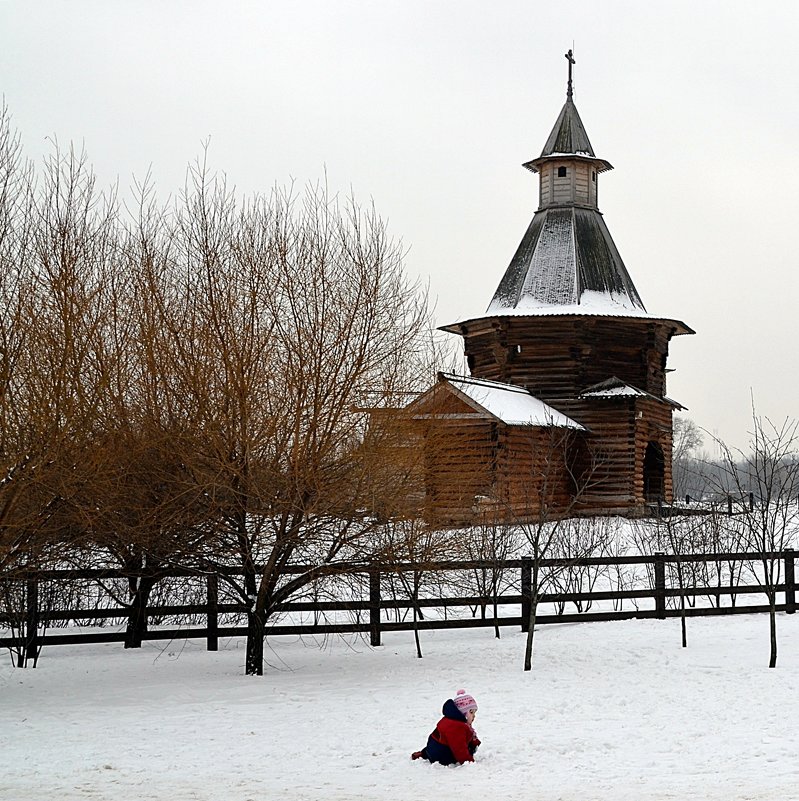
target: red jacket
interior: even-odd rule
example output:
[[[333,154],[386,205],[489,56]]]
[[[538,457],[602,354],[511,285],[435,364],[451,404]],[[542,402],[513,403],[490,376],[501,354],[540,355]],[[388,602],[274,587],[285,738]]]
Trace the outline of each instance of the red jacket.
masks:
[[[480,743],[471,726],[467,723],[465,717],[457,708],[452,700],[448,700],[443,707],[444,716],[429,737],[425,756],[432,762],[439,762],[445,764],[470,762],[474,761],[473,752]]]

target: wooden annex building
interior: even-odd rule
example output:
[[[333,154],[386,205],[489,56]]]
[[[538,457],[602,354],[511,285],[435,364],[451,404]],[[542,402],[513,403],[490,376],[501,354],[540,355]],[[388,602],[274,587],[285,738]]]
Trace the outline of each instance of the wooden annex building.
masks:
[[[462,336],[470,377],[441,374],[436,384],[404,409],[425,431],[424,498],[427,519],[445,524],[469,522],[487,511],[509,521],[551,512],[638,514],[656,500],[671,501],[672,413],[681,406],[666,396],[667,355],[672,336],[695,333],[681,321],[648,313],[618,252],[597,204],[599,176],[613,167],[595,154],[573,100],[571,50],[566,100],[540,155],[523,166],[539,175],[539,206],[484,315],[443,326],[442,330]]]

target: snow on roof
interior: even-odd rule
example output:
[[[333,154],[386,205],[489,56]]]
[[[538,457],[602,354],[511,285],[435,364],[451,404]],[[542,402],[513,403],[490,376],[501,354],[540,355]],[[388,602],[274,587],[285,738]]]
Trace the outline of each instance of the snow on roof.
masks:
[[[493,314],[522,314],[527,315],[544,314],[563,314],[602,315],[612,316],[617,315],[641,317],[651,317],[646,311],[633,303],[627,294],[586,290],[582,294],[579,303],[573,302],[568,304],[556,303],[543,303],[530,294],[525,294],[520,297],[517,306],[510,308],[491,303],[488,313]]]
[[[600,160],[592,153],[586,150],[578,150],[580,149],[570,152],[554,152],[547,154],[546,158],[570,158],[576,156],[584,157],[595,160]]]
[[[647,396],[647,393],[629,385],[624,385],[601,390],[588,391],[581,393],[581,397],[616,397],[625,396],[636,397]]]
[[[660,402],[663,402],[680,409],[685,408],[677,402],[665,396],[661,398],[655,396],[650,393],[624,382],[620,379],[614,376],[604,381],[588,388],[580,394],[580,398],[607,398],[630,397],[644,397],[651,398]]]
[[[583,426],[530,394],[525,388],[493,381],[442,373],[440,378],[466,397],[467,401],[476,404],[501,421],[509,425],[524,425],[572,428],[579,430],[584,430]]]
[[[581,303],[563,304],[546,304],[538,303],[531,297],[522,297],[516,307],[505,307],[493,302],[485,313],[480,315],[465,317],[440,329],[458,334],[457,326],[487,317],[532,317],[567,316],[636,318],[675,323],[675,334],[694,334],[693,330],[683,322],[674,318],[650,313],[642,309],[632,308],[625,303],[627,297],[601,292],[587,291],[582,294]]]
[[[537,210],[499,285],[488,308],[489,312],[505,310],[534,310],[541,307],[586,305],[586,313],[591,313],[590,306],[598,306],[600,312],[607,306],[645,312],[645,307],[626,269],[600,213],[595,209],[571,207],[556,207]]]

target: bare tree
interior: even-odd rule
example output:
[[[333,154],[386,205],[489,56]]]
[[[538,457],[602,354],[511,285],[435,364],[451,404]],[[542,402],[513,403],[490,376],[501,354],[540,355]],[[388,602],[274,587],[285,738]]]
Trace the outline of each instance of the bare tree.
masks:
[[[701,547],[697,547],[699,539],[697,535],[702,531],[699,519],[689,516],[675,516],[670,509],[660,507],[655,520],[656,538],[660,549],[673,558],[668,564],[672,578],[672,586],[676,583],[678,590],[678,599],[680,616],[681,644],[683,648],[687,647],[687,616],[686,611],[687,603],[695,604],[695,595],[687,595],[687,590],[697,585],[697,563],[685,558],[698,551],[702,551]]]
[[[435,574],[431,572],[431,563],[454,559],[462,555],[460,539],[456,531],[432,528],[419,518],[390,520],[382,529],[379,552],[375,554],[382,566],[395,568],[391,584],[400,591],[394,593],[395,600],[406,598],[410,601],[411,607],[416,654],[419,659],[423,656],[418,623],[425,618],[420,600],[425,589],[429,589],[431,579]],[[413,569],[401,569],[401,565],[413,565]]]
[[[31,331],[31,319],[25,314],[24,299],[30,279],[31,241],[34,218],[32,166],[23,159],[19,135],[13,128],[7,106],[0,107],[0,454],[2,458],[2,478],[0,482],[0,569],[6,571],[29,560],[30,555],[32,524],[21,525],[19,506],[22,478],[31,460],[29,449],[19,429],[26,416],[17,396],[25,382],[24,373],[25,355]],[[8,602],[8,613],[18,613],[11,605],[17,594],[9,589],[4,595]]]
[[[185,192],[174,206],[158,207],[148,180],[137,186],[128,222],[121,221],[115,192],[98,193],[84,154],[55,148],[36,184],[4,109],[0,114],[0,473],[0,568],[37,569],[58,559],[121,565],[131,576],[124,599],[131,608],[128,645],[138,645],[146,629],[148,598],[156,582],[175,564],[200,571],[222,569],[248,610],[247,673],[262,673],[266,626],[285,602],[311,592],[319,578],[365,562],[373,546],[372,535],[403,511],[408,467],[392,460],[387,433],[378,427],[367,434],[366,406],[396,406],[429,375],[431,327],[425,292],[402,274],[403,253],[373,209],[331,197],[323,187],[310,188],[300,197],[280,191],[242,201],[200,161],[189,172]]]
[[[596,536],[575,537],[575,530],[583,530],[582,522],[574,519],[586,494],[601,483],[602,456],[587,446],[576,448],[576,437],[580,436],[574,429],[550,426],[545,428],[530,427],[528,442],[529,457],[517,463],[526,465],[519,476],[520,482],[516,490],[502,498],[497,508],[506,520],[511,521],[522,544],[529,554],[530,582],[527,619],[524,623],[527,633],[524,658],[524,671],[532,670],[533,645],[537,612],[542,596],[550,591],[558,575],[567,570],[578,560],[594,553],[598,548],[606,546],[604,530],[595,527],[587,529]],[[559,559],[557,564],[544,567],[544,561],[553,558]]]
[[[61,151],[56,147],[44,166],[38,188],[29,182],[27,200],[10,236],[14,250],[5,253],[10,269],[3,272],[11,316],[6,317],[4,338],[9,347],[2,401],[2,450],[5,480],[0,488],[5,561],[38,567],[49,551],[51,560],[79,544],[85,532],[85,516],[96,466],[96,447],[107,383],[102,356],[105,319],[104,294],[108,276],[113,271],[116,243],[114,235],[116,210],[113,195],[104,196],[95,191],[94,180],[83,153]]]
[[[461,545],[464,555],[467,559],[483,563],[471,572],[469,587],[473,586],[482,600],[480,606],[481,617],[485,618],[488,605],[490,602],[495,620],[499,618],[498,598],[509,585],[508,572],[505,566],[508,560],[513,558],[519,546],[518,537],[514,537],[512,528],[499,523],[493,514],[483,513],[473,526],[464,530],[461,536]],[[495,638],[501,639],[500,627],[497,622],[494,627]]]
[[[694,531],[695,550],[715,557],[712,561],[704,563],[704,583],[709,586],[714,585],[718,588],[718,592],[709,594],[710,602],[721,607],[723,597],[728,595],[730,605],[735,607],[737,599],[735,588],[740,585],[745,562],[738,554],[746,550],[746,545],[740,541],[740,533],[739,528],[729,515],[716,504],[712,504],[696,519]],[[722,588],[729,591],[722,594]]]
[[[697,458],[703,443],[703,431],[689,418],[679,415],[674,418],[673,425],[672,458],[672,470],[674,493],[675,497],[681,498],[689,496],[696,483],[692,476],[696,473]]]
[[[558,539],[557,548],[553,550],[550,556],[565,561],[564,569],[551,576],[551,586],[563,594],[574,593],[593,592],[602,576],[607,574],[607,567],[583,562],[585,556],[600,557],[610,554],[617,544],[617,534],[618,522],[616,518],[602,517],[582,517],[569,520],[569,529],[566,535]],[[588,611],[592,605],[592,600],[575,599],[573,603],[579,612]],[[558,605],[559,613],[565,609],[565,600]]]
[[[741,542],[747,549],[761,554],[758,576],[763,585],[768,602],[770,643],[769,667],[776,668],[778,651],[776,610],[777,590],[781,575],[781,559],[775,555],[793,545],[799,516],[797,510],[797,499],[799,495],[799,459],[796,454],[799,440],[799,422],[788,419],[778,425],[756,414],[753,405],[753,429],[748,453],[733,449],[720,442],[726,485],[733,487],[738,497],[735,518],[730,520],[730,525],[737,525]],[[743,500],[752,492],[752,503]]]
[[[16,574],[34,577],[37,570],[66,559],[86,544],[97,472],[97,446],[103,426],[107,381],[104,356],[108,290],[117,254],[115,195],[98,192],[84,153],[60,149],[56,142],[35,181],[32,167],[21,159],[18,137],[11,132],[7,111],[0,112],[0,295],[3,301],[0,316],[0,455],[3,479],[0,483],[0,565],[8,578]],[[27,632],[28,641],[35,644],[36,631]]]
[[[390,240],[377,214],[330,198],[323,189],[309,189],[301,200],[279,190],[239,206],[222,179],[210,176],[201,162],[191,173],[182,208],[176,212],[175,246],[185,287],[174,322],[172,370],[191,398],[198,442],[192,469],[206,503],[215,541],[206,550],[208,564],[239,565],[242,581],[227,572],[226,577],[249,610],[246,673],[263,672],[263,644],[268,622],[285,602],[311,592],[317,580],[368,559],[371,534],[382,524],[376,512],[389,488],[376,482],[382,457],[379,436],[366,439],[363,409],[370,397],[392,398],[416,385],[429,324],[424,296],[402,276],[400,247]],[[299,563],[309,566],[301,573],[286,571]]]

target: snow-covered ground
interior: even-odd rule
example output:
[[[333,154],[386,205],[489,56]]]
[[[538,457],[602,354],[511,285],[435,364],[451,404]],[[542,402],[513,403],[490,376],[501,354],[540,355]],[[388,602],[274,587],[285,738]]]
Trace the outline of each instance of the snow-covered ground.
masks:
[[[799,615],[779,617],[780,653],[778,669],[768,670],[768,623],[766,615],[689,620],[689,648],[680,648],[679,620],[549,625],[537,630],[533,673],[521,671],[524,635],[507,629],[498,642],[489,630],[423,633],[424,659],[415,658],[412,633],[386,635],[384,646],[373,650],[358,642],[330,639],[324,648],[287,638],[270,640],[268,673],[262,678],[242,676],[243,640],[231,640],[217,653],[207,653],[202,642],[148,643],[139,651],[124,651],[121,645],[50,647],[35,670],[12,669],[6,655],[0,671],[0,798],[10,801],[101,799],[105,801],[265,801],[269,800],[384,801],[479,799],[483,801],[657,801],[674,799],[790,801],[799,797],[796,725],[799,718]],[[483,742],[474,764],[447,768],[409,759],[410,752],[423,746],[445,699],[462,686],[475,695],[480,707],[475,726]]]

